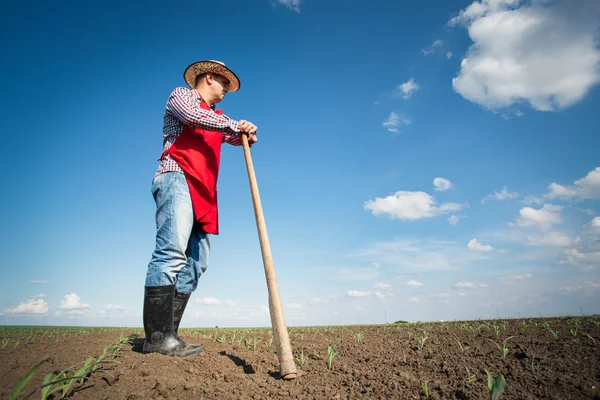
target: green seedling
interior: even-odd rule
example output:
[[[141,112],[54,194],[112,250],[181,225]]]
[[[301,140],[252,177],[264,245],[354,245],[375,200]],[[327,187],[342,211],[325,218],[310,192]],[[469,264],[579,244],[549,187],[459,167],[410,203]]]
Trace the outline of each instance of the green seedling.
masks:
[[[24,377],[20,379],[14,387],[8,400],[17,400],[21,392],[25,386],[33,376],[39,366],[46,362],[50,360],[50,358],[46,358],[40,362],[32,368],[30,370]]]
[[[336,350],[335,346],[328,346],[328,359],[326,363],[328,369],[331,370],[333,366],[333,360],[337,354],[337,350]]]
[[[273,337],[270,337],[268,341],[265,342],[265,346],[266,346],[268,350],[270,350],[273,342]]]
[[[359,343],[361,342],[364,336],[364,333],[362,332],[358,332],[354,334],[354,336],[355,340]]]
[[[570,331],[572,335],[575,339],[577,337],[578,331],[577,327],[573,328],[572,327]]]
[[[10,342],[11,341],[10,338],[4,338],[2,341],[2,349],[4,349]]]
[[[498,338],[500,333],[500,327],[496,325],[493,325],[494,333],[496,338]]]
[[[559,335],[560,332],[557,330],[555,331],[549,328],[548,329],[552,335],[553,335],[555,339],[558,339]]]
[[[215,339],[219,343],[224,343],[226,339],[226,335],[224,333],[223,335]]]
[[[255,350],[256,350],[256,348],[258,344],[261,341],[259,337],[254,337],[252,340],[252,349]]]
[[[468,367],[465,366],[466,371],[467,375],[467,381],[468,383],[472,383],[476,381],[476,376],[475,374],[471,374],[468,368]]]
[[[586,336],[594,343],[596,342],[594,338],[588,334],[584,332],[583,334]]]
[[[459,346],[463,354],[467,353],[466,352],[469,348],[469,346],[463,346],[461,342],[459,340],[458,342]]]
[[[429,336],[424,335],[422,336],[417,336],[416,338],[417,342],[417,346],[420,352],[421,351],[422,351],[424,344],[428,337]]]
[[[514,337],[510,336],[503,341],[502,346],[502,347],[496,342],[491,339],[487,339],[496,345],[501,352],[502,354],[502,358],[504,359],[509,352],[509,348],[507,346],[507,341],[512,338]]]
[[[426,381],[421,384],[421,387],[426,398],[429,398],[429,393],[427,383]]]
[[[307,360],[307,358],[304,353],[305,352],[301,351],[300,356],[296,359],[298,362],[300,366],[304,366]]]
[[[485,369],[487,376],[487,384],[490,395],[490,400],[495,400],[499,399],[504,389],[505,385],[505,379],[502,374],[494,380],[493,376]]]

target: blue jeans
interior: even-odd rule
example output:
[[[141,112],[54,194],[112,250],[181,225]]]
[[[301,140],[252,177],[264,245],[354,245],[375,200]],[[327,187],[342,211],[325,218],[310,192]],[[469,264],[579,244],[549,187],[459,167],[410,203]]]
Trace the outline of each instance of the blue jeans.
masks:
[[[156,221],[157,231],[155,248],[148,266],[145,286],[153,286],[176,285],[176,291],[184,293],[190,293],[196,290],[200,276],[205,272],[208,266],[210,250],[210,242],[209,235],[196,223],[187,181],[183,173],[177,172],[166,172],[155,177],[152,183],[152,194],[156,203]]]

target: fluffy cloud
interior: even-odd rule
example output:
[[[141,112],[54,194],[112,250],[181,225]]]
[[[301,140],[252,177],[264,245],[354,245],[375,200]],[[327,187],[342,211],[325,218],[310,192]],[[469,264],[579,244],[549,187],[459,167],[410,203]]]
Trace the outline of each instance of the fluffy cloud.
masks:
[[[456,225],[459,221],[461,218],[465,218],[467,216],[463,215],[451,215],[451,216],[447,218],[447,220],[451,225],[456,226]]]
[[[406,286],[417,287],[423,286],[423,283],[420,282],[415,280],[410,280],[405,283]]]
[[[525,273],[527,274],[520,275],[516,275],[510,276],[503,278],[504,281],[509,281],[507,282],[514,281],[519,281],[531,279],[533,278],[533,275],[529,273]]]
[[[300,13],[300,6],[301,0],[278,0],[279,2],[280,3],[292,10],[298,13]]]
[[[588,226],[592,229],[595,230],[600,230],[600,217],[598,216],[597,216],[590,222]]]
[[[59,309],[66,310],[75,310],[86,309],[90,308],[90,305],[81,303],[80,296],[75,293],[70,293],[64,297],[59,306]]]
[[[391,285],[383,283],[378,283],[373,286],[375,289],[382,290],[389,290],[391,289]]]
[[[444,203],[437,207],[434,197],[424,192],[398,191],[393,195],[383,198],[378,198],[366,202],[364,208],[371,211],[375,215],[385,215],[392,219],[407,220],[417,220],[423,218],[430,218],[439,215],[458,211],[464,206],[457,203]]]
[[[489,286],[486,284],[481,283],[465,282],[459,282],[452,286],[455,289],[461,288],[466,289],[471,289],[479,287],[483,288],[487,288]]]
[[[492,195],[488,195],[481,200],[481,204],[483,204],[487,201],[492,200],[498,200],[513,199],[518,197],[518,193],[514,192],[510,193],[507,190],[507,186],[504,186],[502,190],[499,192],[495,191]]]
[[[205,305],[217,305],[234,306],[234,302],[230,300],[220,300],[216,298],[210,297],[206,297],[197,300],[194,302],[199,303]]]
[[[24,302],[22,302],[15,308],[8,309],[3,312],[3,314],[46,314],[49,309],[49,305],[44,300],[32,298]]]
[[[361,291],[355,290],[348,290],[346,294],[346,296],[351,297],[367,297],[371,295],[370,292]]]
[[[411,76],[410,80],[401,84],[396,88],[392,94],[392,97],[397,97],[401,96],[405,99],[409,99],[412,95],[414,93],[420,89],[420,87],[414,80]]]
[[[438,39],[439,40],[435,40],[428,48],[424,49],[421,50],[422,54],[426,55],[433,54],[439,51],[439,50],[443,44],[443,41]]]
[[[30,283],[33,284],[46,284],[49,282],[46,280],[30,280]]]
[[[485,252],[492,251],[493,247],[490,245],[484,245],[479,242],[476,238],[473,238],[472,240],[468,242],[467,246],[469,250],[476,251]]]
[[[575,181],[573,185],[565,186],[555,183],[551,183],[548,188],[550,192],[544,197],[552,199],[558,198],[563,199],[572,199],[581,200],[592,199],[596,200],[600,199],[600,167],[597,167],[588,173],[585,177]]]
[[[330,298],[322,297],[315,297],[308,301],[308,304],[311,305],[319,305],[328,304],[331,302]]]
[[[572,240],[569,236],[561,232],[556,231],[554,232],[549,232],[549,233],[537,236],[526,236],[526,244],[531,246],[550,247],[568,247],[576,243],[576,241]]]
[[[596,290],[600,289],[600,284],[598,283],[593,282],[589,281],[584,281],[583,284],[574,286],[567,286],[559,288],[560,291],[565,291],[569,292],[573,291],[592,290]]]
[[[450,189],[454,186],[453,185],[449,180],[441,177],[437,177],[433,180],[434,190],[439,191],[445,191]]]
[[[598,269],[600,266],[600,251],[593,249],[588,249],[582,250],[574,248],[566,249],[562,254],[557,257],[557,264],[575,266],[585,270]]]
[[[403,125],[410,125],[412,122],[410,117],[404,115],[400,115],[393,111],[392,111],[386,120],[382,124],[383,127],[387,128],[387,130],[394,133],[398,133],[400,132],[399,128]]]
[[[461,64],[460,74],[452,81],[454,89],[465,98],[488,108],[504,108],[522,102],[527,102],[536,110],[546,111],[564,108],[581,100],[600,79],[600,51],[596,44],[600,3],[596,0],[560,1],[483,0],[475,1],[448,22],[450,26],[465,26],[473,42]]]
[[[560,224],[563,220],[561,212],[564,207],[550,204],[544,204],[543,208],[539,209],[534,209],[530,207],[524,207],[519,211],[519,215],[514,223],[510,223],[511,226],[530,227],[537,227],[545,229],[550,228],[552,224]]]

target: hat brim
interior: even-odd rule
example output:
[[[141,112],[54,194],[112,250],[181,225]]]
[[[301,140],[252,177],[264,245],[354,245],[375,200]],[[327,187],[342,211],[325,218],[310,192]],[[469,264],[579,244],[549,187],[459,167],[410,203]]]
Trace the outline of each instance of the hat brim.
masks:
[[[184,79],[190,88],[195,88],[195,81],[197,76],[204,73],[211,73],[221,75],[228,79],[230,83],[228,92],[234,92],[239,90],[240,86],[240,81],[236,74],[227,67],[221,63],[209,60],[195,62],[188,66],[184,72]]]

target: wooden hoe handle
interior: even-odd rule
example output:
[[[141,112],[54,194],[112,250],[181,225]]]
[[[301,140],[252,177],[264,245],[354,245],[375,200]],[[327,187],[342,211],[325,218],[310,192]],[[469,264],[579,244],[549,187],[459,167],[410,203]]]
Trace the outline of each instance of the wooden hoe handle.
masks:
[[[283,379],[293,379],[297,377],[297,372],[292,353],[287,329],[285,323],[273,262],[268,236],[261,203],[255,174],[251,157],[247,134],[242,134],[244,152],[254,208],[267,284],[269,297],[269,307],[273,333],[278,357],[280,365],[280,377]]]

